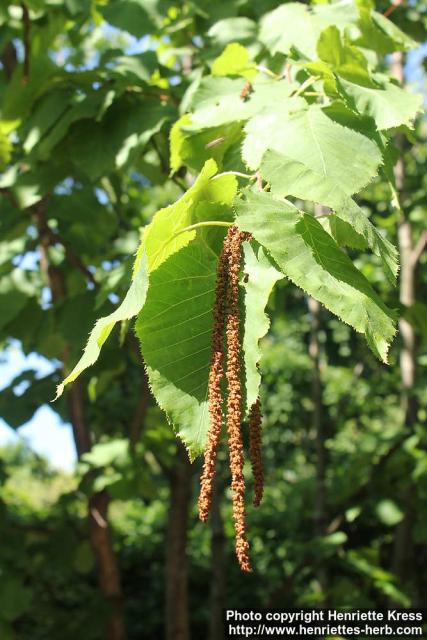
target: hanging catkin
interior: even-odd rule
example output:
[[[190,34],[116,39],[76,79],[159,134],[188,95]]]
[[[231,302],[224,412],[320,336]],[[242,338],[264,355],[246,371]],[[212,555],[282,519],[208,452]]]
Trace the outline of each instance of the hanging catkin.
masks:
[[[216,279],[211,362],[208,385],[208,402],[210,418],[210,424],[205,452],[199,500],[199,518],[206,522],[211,507],[215,466],[223,419],[223,403],[222,382],[224,375],[224,332],[226,337],[227,351],[227,363],[226,374],[228,391],[227,396],[227,429],[230,464],[236,553],[240,567],[245,571],[251,571],[249,556],[249,545],[246,534],[245,485],[243,470],[244,462],[241,429],[241,384],[240,365],[241,351],[239,297],[239,275],[243,240],[251,239],[250,234],[239,231],[237,227],[233,226],[228,230],[218,262]],[[260,444],[257,440],[260,436],[260,408],[259,402],[251,412],[250,420],[255,438],[253,445],[253,460],[259,460],[255,467],[257,471],[257,495],[261,500],[262,490],[262,466],[256,452],[260,453]]]
[[[262,501],[264,485],[264,472],[262,458],[262,442],[261,438],[262,418],[260,397],[258,397],[255,403],[252,405],[249,416],[249,443],[250,457],[254,482],[254,489],[253,506],[258,507]]]
[[[236,540],[235,541],[237,558],[242,570],[251,571],[249,556],[249,544],[246,537],[245,482],[243,471],[244,462],[241,429],[241,395],[240,356],[241,348],[239,324],[239,277],[241,254],[241,244],[246,236],[235,227],[230,227],[229,266],[227,294],[227,319],[226,326],[227,348],[227,370],[226,374],[228,386],[227,409],[227,427],[230,462],[234,528]]]
[[[210,424],[204,458],[204,465],[201,480],[201,486],[198,504],[199,508],[199,516],[202,521],[207,521],[211,505],[217,451],[221,433],[223,417],[221,384],[224,374],[224,339],[226,302],[227,276],[230,240],[232,233],[230,229],[224,241],[223,248],[219,258],[217,269],[215,295],[211,361],[208,384],[208,404],[210,416]]]

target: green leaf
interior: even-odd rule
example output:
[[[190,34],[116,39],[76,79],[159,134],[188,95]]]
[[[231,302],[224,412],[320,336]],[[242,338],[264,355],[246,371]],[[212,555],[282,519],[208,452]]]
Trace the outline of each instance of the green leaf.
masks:
[[[28,300],[28,294],[15,289],[8,290],[2,285],[0,288],[0,303],[2,311],[0,318],[0,330],[4,327],[20,313],[25,306]],[[8,284],[6,280],[4,284]]]
[[[273,193],[280,196],[292,196],[319,203],[332,208],[335,212],[336,216],[353,227],[354,231],[362,236],[373,252],[381,258],[388,278],[393,283],[397,274],[398,268],[397,250],[387,239],[382,236],[363,211],[354,201],[351,197],[352,190],[357,186],[357,179],[362,184],[367,174],[362,171],[358,177],[356,174],[358,165],[356,157],[352,169],[353,175],[348,179],[342,172],[342,167],[335,163],[333,157],[324,155],[325,160],[320,166],[313,157],[307,156],[307,163],[300,162],[273,151],[267,151],[263,158],[261,169],[262,176],[270,182]],[[352,146],[355,156],[358,152],[356,146]],[[364,136],[355,133],[363,142]],[[353,237],[353,243],[346,246],[355,246]]]
[[[24,583],[23,578],[19,578],[12,575],[8,575],[3,571],[2,580],[0,586],[0,607],[1,617],[8,621],[14,621],[25,613],[30,606],[33,597],[33,593]]]
[[[136,322],[136,333],[140,341],[142,354],[146,365],[151,389],[159,405],[164,411],[193,458],[204,450],[209,422],[209,415],[207,403],[207,383],[211,352],[212,314],[215,284],[217,256],[200,242],[192,242],[165,261],[152,273],[147,301]]]
[[[3,131],[0,124],[0,170],[2,172],[7,165],[10,159],[12,146],[9,139],[8,135]]]
[[[170,135],[170,162],[172,170],[177,171],[181,166],[186,165],[195,171],[200,171],[206,161],[212,157],[219,166],[229,148],[240,142],[242,135],[242,127],[240,123],[234,121],[222,126],[200,128],[193,124],[192,118],[189,114],[185,114],[172,127]]]
[[[394,501],[388,499],[384,499],[379,502],[376,507],[376,512],[378,517],[381,522],[388,526],[394,526],[400,522],[403,518],[403,514],[401,510]]]
[[[140,256],[147,254],[147,268],[150,273],[156,269],[169,257],[185,246],[196,237],[196,230],[182,231],[187,227],[204,220],[210,220],[207,216],[211,215],[211,220],[217,220],[223,207],[231,212],[231,205],[237,191],[237,181],[234,176],[228,175],[214,178],[217,171],[217,164],[212,160],[208,160],[205,164],[195,183],[178,201],[156,213],[151,223],[145,228],[140,248],[138,250],[135,266],[139,264]]]
[[[324,4],[311,7],[298,3],[292,2],[281,5],[273,11],[265,15],[261,21],[260,39],[273,53],[280,52],[288,55],[294,50],[306,57],[311,58],[316,58],[316,45],[321,32],[330,25],[334,25],[343,32],[350,27],[355,27],[359,16],[353,4],[338,2],[330,5]]]
[[[147,51],[143,53],[129,56],[121,56],[114,58],[114,68],[111,75],[122,77],[128,84],[132,83],[139,84],[143,82],[149,83],[153,74],[158,68],[158,62],[157,57],[154,51]]]
[[[317,40],[317,36],[309,10],[304,4],[293,2],[278,6],[280,7],[262,17],[259,38],[271,51],[273,55],[278,52],[288,55],[292,48],[296,48],[306,55],[310,57],[315,54],[315,47]]]
[[[242,344],[245,372],[246,409],[248,413],[251,407],[258,397],[261,380],[261,375],[258,365],[261,359],[261,349],[259,343],[260,339],[267,334],[270,324],[269,319],[265,312],[269,297],[277,281],[283,278],[283,274],[275,267],[262,246],[256,247],[246,241],[243,245],[244,253],[244,264],[243,269],[245,276],[242,285],[244,289],[244,308],[245,318]]]
[[[117,322],[128,320],[137,315],[145,303],[148,289],[148,274],[158,268],[166,259],[191,241],[196,235],[196,231],[180,232],[186,227],[198,221],[206,220],[206,214],[211,220],[213,215],[220,216],[224,209],[230,211],[230,206],[236,192],[237,182],[234,176],[224,176],[211,181],[217,169],[215,162],[211,159],[206,164],[199,177],[194,184],[178,202],[157,212],[152,222],[147,226],[135,260],[133,282],[123,302],[112,314],[97,321],[91,333],[82,357],[72,371],[58,387],[56,399],[62,394],[65,386],[76,379],[81,373],[98,359],[102,347]]]
[[[360,46],[370,48],[383,55],[391,53],[395,51],[408,51],[418,45],[414,40],[399,29],[391,20],[379,13],[368,8],[361,7],[359,25],[362,35],[356,43]]]
[[[326,229],[334,239],[338,246],[343,247],[349,247],[357,249],[366,249],[368,245],[365,239],[359,234],[358,234],[350,224],[342,220],[331,212],[322,217],[318,218],[324,229]]]
[[[399,87],[382,75],[378,74],[373,76],[378,88],[362,86],[341,78],[338,85],[351,107],[356,109],[362,115],[373,118],[379,130],[384,130],[405,125],[412,128],[414,119],[422,109],[423,99],[422,95],[412,93]]]
[[[250,61],[250,56],[248,51],[245,47],[238,43],[234,42],[227,45],[225,49],[219,57],[215,59],[212,65],[212,74],[215,76],[226,76],[235,75],[242,76],[248,80],[252,80],[257,74],[256,65]]]
[[[137,320],[136,327],[153,394],[187,448],[192,459],[204,450],[209,423],[207,396],[208,377],[211,355],[214,295],[218,254],[221,248],[224,231],[216,229],[214,236],[209,239],[205,230],[199,229],[197,239],[164,261],[150,276],[150,287],[146,303]],[[260,377],[256,366],[260,358],[259,340],[267,331],[269,323],[263,312],[273,285],[282,276],[270,262],[262,248],[253,249],[245,243],[245,262],[243,270],[248,277],[244,284],[245,294],[242,298],[245,314],[243,330],[244,368],[242,379],[249,408],[258,395]]]
[[[121,0],[121,2],[115,2],[109,3],[105,6],[99,6],[99,10],[108,23],[119,29],[126,31],[137,38],[141,38],[151,32],[155,32],[156,27],[151,18],[150,5],[153,3],[149,3],[139,0]]]
[[[362,52],[358,48],[347,43],[343,43],[340,32],[336,26],[331,26],[321,32],[317,47],[317,52],[320,59],[328,64],[333,71],[343,77],[355,82],[372,85],[368,69],[368,63]]]
[[[287,277],[357,331],[365,334],[369,346],[380,359],[386,362],[389,344],[395,333],[394,314],[384,305],[367,280],[355,267],[347,255],[340,250],[332,238],[312,216],[300,212],[289,203],[277,202],[270,195],[248,193],[245,200],[236,200],[237,222],[242,230],[250,232],[256,240],[266,248],[281,270]]]
[[[243,145],[243,157],[251,168],[258,169],[262,157],[267,149],[273,149],[301,163],[321,180],[332,181],[348,194],[352,194],[360,190],[376,175],[382,159],[380,150],[376,144],[365,136],[331,120],[318,105],[312,105],[293,114],[278,110],[257,115],[248,122],[245,128],[247,136]]]
[[[74,558],[74,567],[77,572],[81,574],[88,574],[93,570],[94,566],[94,557],[92,549],[88,542],[85,541],[80,543],[77,547],[75,551]]]
[[[34,121],[29,123],[31,129],[25,142],[27,152],[33,150],[34,155],[39,159],[44,160],[48,159],[52,150],[64,137],[74,122],[93,118],[98,111],[101,103],[102,95],[92,95],[86,98],[80,95],[69,98],[69,104],[64,104],[66,93],[58,93],[56,97],[50,95],[44,100],[35,114]],[[54,121],[49,124],[49,120]]]
[[[150,99],[142,102],[127,98],[114,104],[109,108],[101,123],[90,120],[83,121],[73,129],[73,133],[65,149],[65,153],[70,156],[77,168],[84,171],[92,181],[113,170],[124,167],[136,153],[144,147],[155,133],[159,132],[165,122],[171,118],[172,113],[169,106],[160,104],[159,101]]]
[[[256,38],[257,26],[255,22],[246,17],[230,17],[216,22],[209,30],[207,35],[211,38],[214,43],[218,45],[223,46],[233,42],[242,42],[240,43],[252,42]]]
[[[191,102],[191,124],[200,128],[217,126],[234,122],[247,120],[264,109],[281,102],[290,96],[299,86],[295,83],[291,83],[285,80],[274,80],[260,75],[252,82],[252,89],[245,101],[239,96],[245,85],[245,80],[239,78],[211,77],[204,78],[195,92]]]
[[[131,285],[121,305],[112,313],[108,316],[98,320],[90,334],[88,341],[81,358],[71,372],[57,388],[55,400],[61,396],[66,385],[72,382],[87,368],[96,362],[99,356],[102,347],[117,322],[128,320],[137,315],[144,304],[148,288],[148,276],[146,255],[142,254],[139,258],[138,267],[136,271]]]
[[[112,465],[117,462],[124,459],[128,456],[129,442],[127,439],[118,439],[118,438],[111,441],[102,443],[98,443],[94,445],[90,452],[86,453],[82,456],[82,461],[95,468],[100,468]]]

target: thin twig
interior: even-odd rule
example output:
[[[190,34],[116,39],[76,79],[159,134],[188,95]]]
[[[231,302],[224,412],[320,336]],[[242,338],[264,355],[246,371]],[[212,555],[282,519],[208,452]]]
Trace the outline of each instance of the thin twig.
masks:
[[[28,8],[25,3],[22,3],[22,8],[23,38],[24,54],[23,69],[23,73],[22,80],[23,84],[27,84],[29,79],[30,63],[30,21],[29,12]]]
[[[394,0],[388,8],[384,11],[383,15],[386,17],[390,16],[398,7],[402,4],[403,0]]]
[[[55,232],[46,224],[43,230],[49,239],[51,245],[58,244],[62,245],[65,252],[65,256],[69,263],[80,271],[95,288],[99,286],[93,274],[74,251],[69,243],[65,240],[56,232]]]

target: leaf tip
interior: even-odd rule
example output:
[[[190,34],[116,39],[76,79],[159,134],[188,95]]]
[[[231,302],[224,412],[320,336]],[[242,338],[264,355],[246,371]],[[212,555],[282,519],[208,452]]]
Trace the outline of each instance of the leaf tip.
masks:
[[[60,383],[56,388],[56,392],[55,396],[50,402],[52,403],[59,399],[63,393],[65,386],[65,384],[64,383]]]

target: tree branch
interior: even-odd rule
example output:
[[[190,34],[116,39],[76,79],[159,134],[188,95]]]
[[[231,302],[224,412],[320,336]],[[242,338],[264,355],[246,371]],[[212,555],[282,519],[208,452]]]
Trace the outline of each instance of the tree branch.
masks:
[[[61,244],[65,250],[65,254],[66,258],[70,264],[82,272],[91,284],[96,288],[99,286],[92,273],[79,257],[74,251],[69,243],[65,240],[56,232],[55,232],[47,226],[47,232],[52,245],[55,244]]]
[[[69,242],[61,237],[58,233],[54,231],[50,228],[44,215],[40,215],[40,207],[44,208],[47,204],[50,198],[50,195],[46,195],[40,202],[33,206],[30,210],[35,219],[44,250],[43,254],[46,252],[48,247],[57,244],[63,245],[65,256],[69,263],[77,269],[80,270],[90,283],[96,288],[99,286],[92,273],[75,252]]]
[[[413,249],[411,255],[411,261],[413,266],[416,266],[426,246],[427,242],[427,230],[424,230],[421,234],[419,238],[417,243]]]

